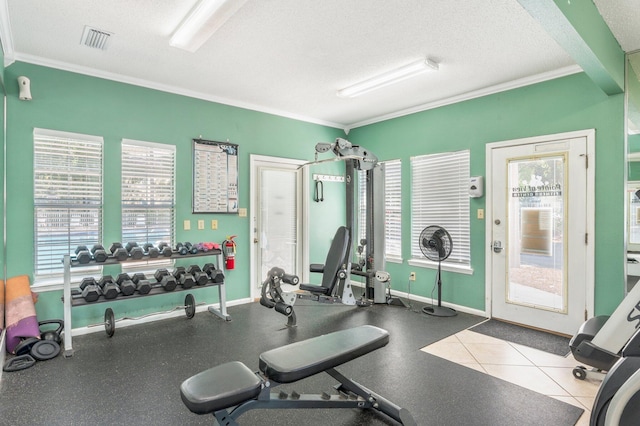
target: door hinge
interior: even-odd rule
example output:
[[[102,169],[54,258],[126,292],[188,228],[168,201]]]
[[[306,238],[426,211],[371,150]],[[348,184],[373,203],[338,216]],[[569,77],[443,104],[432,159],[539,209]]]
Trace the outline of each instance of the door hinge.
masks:
[[[588,233],[585,233],[585,244],[588,244]]]
[[[586,321],[588,318],[588,312],[586,308],[584,311],[584,320]]]
[[[589,162],[589,158],[587,154],[580,154],[581,157],[582,155],[585,159],[585,169],[588,169]]]

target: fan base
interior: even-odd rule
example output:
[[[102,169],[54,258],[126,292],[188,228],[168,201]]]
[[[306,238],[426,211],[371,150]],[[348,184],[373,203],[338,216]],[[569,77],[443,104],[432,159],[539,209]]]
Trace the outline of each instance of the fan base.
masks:
[[[456,316],[457,312],[451,308],[439,306],[428,306],[421,309],[426,314],[434,316],[443,317],[449,317]]]

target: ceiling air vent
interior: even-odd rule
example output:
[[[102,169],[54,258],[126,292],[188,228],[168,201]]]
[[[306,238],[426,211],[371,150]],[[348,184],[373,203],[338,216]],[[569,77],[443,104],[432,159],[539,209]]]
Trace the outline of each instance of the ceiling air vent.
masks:
[[[81,40],[81,44],[89,47],[104,50],[107,48],[110,37],[114,34],[109,32],[101,30],[87,26],[85,26]]]

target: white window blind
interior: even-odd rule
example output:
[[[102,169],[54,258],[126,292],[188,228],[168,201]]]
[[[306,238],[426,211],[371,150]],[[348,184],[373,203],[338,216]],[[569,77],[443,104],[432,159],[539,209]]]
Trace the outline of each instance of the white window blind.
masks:
[[[103,174],[103,139],[99,137],[38,129],[34,129],[34,216],[35,228],[34,249],[35,277],[62,275],[63,269],[62,260],[64,255],[74,252],[78,245],[85,245],[89,247],[102,241]]]
[[[470,229],[468,184],[470,172],[469,159],[469,150],[454,152],[411,157],[411,174],[412,178],[411,189],[411,255],[413,259],[426,260],[420,249],[418,240],[421,232],[427,226],[436,225],[445,228],[451,236],[453,244],[452,253],[444,263],[457,264],[463,266],[470,266]]]
[[[401,248],[401,160],[390,160],[384,162],[385,169],[385,258],[400,261],[402,257]],[[358,171],[358,236],[359,240],[365,238],[366,226],[366,171]]]
[[[401,236],[402,238],[401,227],[402,203],[401,194],[401,160],[384,161],[385,167],[385,255],[388,260],[394,260],[401,261],[402,257]]]
[[[171,245],[174,241],[175,229],[175,146],[122,139],[122,243],[135,242],[142,245],[148,242],[155,244],[162,241]]]

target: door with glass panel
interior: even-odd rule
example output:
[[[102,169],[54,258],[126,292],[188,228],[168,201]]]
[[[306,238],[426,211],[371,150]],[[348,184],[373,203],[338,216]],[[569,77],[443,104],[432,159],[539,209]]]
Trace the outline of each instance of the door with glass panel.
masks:
[[[300,274],[302,266],[303,235],[302,228],[302,213],[303,175],[299,166],[303,163],[297,160],[281,159],[269,157],[253,156],[252,161],[252,187],[254,191],[253,198],[252,218],[253,224],[253,250],[254,266],[252,293],[252,297],[259,297],[261,285],[270,269],[275,266],[283,268],[287,273]]]
[[[587,136],[519,145],[490,148],[491,174],[491,208],[489,244],[491,291],[491,315],[496,318],[569,335],[573,334],[584,320],[589,305],[588,294],[593,287],[593,251],[591,247],[593,236],[588,233],[589,210],[588,191],[593,191],[588,174],[588,151]]]

